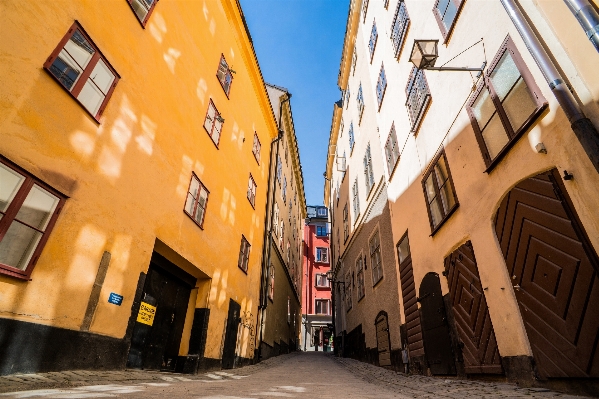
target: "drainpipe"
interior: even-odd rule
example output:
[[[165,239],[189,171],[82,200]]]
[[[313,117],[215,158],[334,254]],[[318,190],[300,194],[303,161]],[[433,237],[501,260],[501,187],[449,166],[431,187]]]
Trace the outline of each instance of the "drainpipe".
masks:
[[[260,313],[259,317],[260,335],[258,350],[258,360],[261,360],[261,345],[263,338],[263,334],[264,312],[268,304],[267,293],[266,293],[268,277],[268,270],[270,263],[272,236],[270,233],[269,223],[269,219],[271,223],[274,213],[274,207],[276,195],[276,172],[273,182],[273,186],[272,197],[270,194],[270,184],[267,191],[267,199],[264,228],[264,236],[263,241],[267,252],[265,265],[263,263],[262,271],[260,293],[260,303],[259,307]],[[272,159],[273,147],[276,143],[275,169],[278,167],[277,162],[279,154],[279,141],[283,138],[284,134],[281,129],[282,123],[282,107],[284,103],[290,100],[292,94],[287,92],[287,98],[280,102],[279,113],[278,137],[270,143],[271,165],[272,165]],[[272,177],[272,166],[269,169],[268,181],[270,182]],[[264,251],[263,258],[264,260]]]
[[[599,135],[596,128],[589,119],[585,116],[578,103],[554,64],[518,6],[517,0],[500,0],[505,9],[522,38],[525,44],[544,76],[551,90],[570,121],[572,129],[580,142],[596,170],[599,174]],[[582,0],[566,0],[574,2],[582,2]]]
[[[586,0],[565,0],[565,2],[579,22],[583,29],[587,37],[591,42],[597,51],[599,51],[599,15],[593,6]]]

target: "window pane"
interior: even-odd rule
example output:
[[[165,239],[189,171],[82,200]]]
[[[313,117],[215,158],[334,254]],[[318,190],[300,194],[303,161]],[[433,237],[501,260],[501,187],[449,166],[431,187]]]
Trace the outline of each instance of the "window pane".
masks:
[[[20,175],[11,169],[1,164],[0,165],[0,212],[4,212],[8,207],[24,181],[25,177]]]
[[[93,48],[89,43],[77,29],[67,42],[64,47],[66,51],[79,66],[81,69],[85,69],[92,57],[95,52]]]
[[[447,31],[450,29],[453,22],[455,18],[457,13],[457,9],[455,5],[452,0],[449,0],[448,3],[445,13],[443,16],[442,20],[445,27]]]
[[[505,51],[504,55],[500,59],[490,77],[492,83],[496,93],[502,102],[514,84],[520,76],[520,73],[509,52]]]
[[[105,97],[105,96],[92,82],[90,78],[85,84],[77,98],[82,104],[92,115],[96,115]]]
[[[444,214],[447,214],[451,208],[455,205],[455,199],[453,191],[449,182],[448,180],[441,188],[440,191],[442,202],[444,209]]]
[[[111,86],[115,79],[115,76],[102,59],[100,59],[94,68],[90,76],[90,77],[99,89],[106,95]]]
[[[476,100],[472,106],[472,111],[478,123],[480,130],[483,130],[495,111],[495,107],[491,98],[489,91],[484,87],[479,94]]]
[[[504,147],[509,141],[508,137],[497,113],[496,113],[483,131],[482,136],[487,148],[487,150],[491,159],[494,159],[497,155]]]
[[[38,229],[44,231],[59,201],[59,198],[49,193],[45,190],[36,185],[34,185],[25,200],[23,204],[16,215],[16,219]]]
[[[53,62],[50,68],[51,73],[69,90],[71,90],[74,84],[80,75],[82,70],[76,63],[69,55],[65,50],[61,50],[58,56]]]
[[[523,79],[521,77],[512,90],[508,95],[503,102],[503,106],[514,132],[518,131],[523,124],[533,113],[537,107],[536,102]]]
[[[150,6],[152,2],[151,0],[132,0],[131,3],[136,15],[140,21],[144,22]]]
[[[399,262],[401,263],[410,255],[409,240],[407,236],[400,242],[398,248]]]
[[[444,184],[444,183],[449,177],[447,170],[446,160],[444,156],[442,156],[437,163],[434,168],[437,179],[437,184],[440,186]]]
[[[443,16],[447,7],[448,3],[452,0],[439,0],[438,5],[437,3],[437,8],[441,16]]]
[[[433,174],[431,173],[428,177],[425,183],[425,186],[427,198],[427,202],[430,203],[434,198],[436,194],[435,193],[433,178]]]
[[[432,217],[433,226],[437,226],[441,221],[443,217],[443,213],[442,213],[438,198],[436,198],[430,205],[431,219]]]
[[[25,270],[37,245],[43,235],[37,231],[22,224],[14,220],[0,243],[0,263],[17,268],[21,270]]]

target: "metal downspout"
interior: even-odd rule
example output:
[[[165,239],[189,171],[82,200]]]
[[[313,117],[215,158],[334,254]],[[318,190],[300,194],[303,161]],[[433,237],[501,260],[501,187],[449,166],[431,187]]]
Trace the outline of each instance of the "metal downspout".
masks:
[[[599,135],[596,129],[590,120],[586,118],[577,101],[544,48],[541,42],[532,29],[519,7],[517,0],[500,0],[506,11],[522,38],[525,44],[544,76],[551,90],[570,121],[573,130],[595,168],[599,174]]]
[[[565,2],[581,25],[587,37],[591,42],[597,51],[599,51],[599,15],[593,6],[589,2],[588,0],[565,0]]]

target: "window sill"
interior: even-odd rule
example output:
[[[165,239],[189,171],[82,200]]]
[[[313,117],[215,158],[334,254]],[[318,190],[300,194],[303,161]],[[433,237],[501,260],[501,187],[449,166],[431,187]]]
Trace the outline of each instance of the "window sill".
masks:
[[[373,285],[373,289],[382,281],[384,276],[381,276]]]
[[[248,197],[248,202],[252,207],[255,211],[255,204],[251,202],[249,198]]]
[[[445,223],[459,207],[459,204],[456,199],[456,203],[454,206],[448,213],[439,223],[436,227],[432,228],[431,232],[430,237],[433,237]]]
[[[363,295],[359,298],[357,302],[360,303],[362,299],[366,298],[365,297],[365,294]]]
[[[3,276],[1,275],[12,277],[20,280],[27,281],[31,281],[30,277],[30,273],[26,273],[28,272],[6,265],[2,264],[0,264],[0,276]]]
[[[242,271],[244,274],[248,275],[248,274],[247,270],[245,270],[242,268],[238,266],[238,269]]]

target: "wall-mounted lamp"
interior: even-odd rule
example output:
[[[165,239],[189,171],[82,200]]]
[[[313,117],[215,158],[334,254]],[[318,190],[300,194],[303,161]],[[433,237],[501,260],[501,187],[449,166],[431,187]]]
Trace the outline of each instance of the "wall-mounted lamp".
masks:
[[[436,71],[474,71],[483,72],[486,62],[480,68],[462,67],[434,67],[435,64],[438,58],[438,40],[415,40],[410,57],[410,62],[412,62],[417,69],[431,70]]]
[[[343,290],[345,293],[345,282],[343,281],[334,280],[333,273],[333,272],[330,268],[326,273],[326,277],[329,282],[335,283],[343,286]]]

